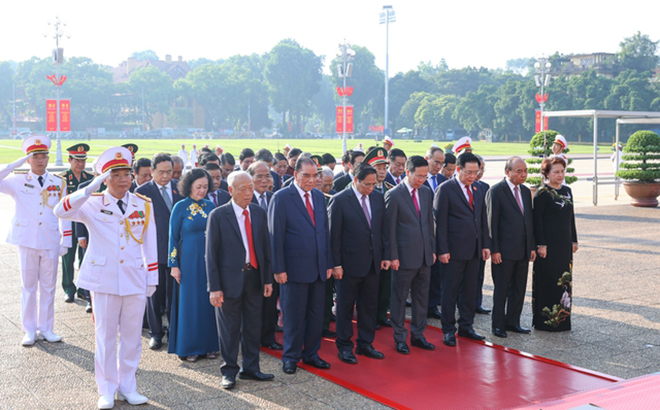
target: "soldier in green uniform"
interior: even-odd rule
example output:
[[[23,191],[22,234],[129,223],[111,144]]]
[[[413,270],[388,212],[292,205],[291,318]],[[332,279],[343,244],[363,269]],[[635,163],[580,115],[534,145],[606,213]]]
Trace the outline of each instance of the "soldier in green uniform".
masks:
[[[77,251],[78,255],[78,264],[80,265],[84,254],[85,242],[79,247],[77,231],[74,223],[72,226],[72,246],[68,248],[68,252],[62,257],[62,284],[65,294],[65,302],[72,303],[77,290],[78,298],[89,301],[88,294],[84,289],[76,289],[74,282],[74,263]],[[70,169],[58,175],[64,179],[67,189],[67,195],[77,191],[81,183],[93,179],[93,175],[85,171],[87,157],[87,153],[90,148],[88,144],[80,143],[67,148],[69,156]]]
[[[374,147],[365,156],[364,161],[372,166],[377,172],[377,180],[375,189],[384,194],[395,186],[385,180],[387,175],[388,159],[387,149],[381,147]],[[381,270],[379,286],[377,317],[377,330],[382,326],[391,327],[387,313],[389,309],[391,290],[391,269],[386,270]]]

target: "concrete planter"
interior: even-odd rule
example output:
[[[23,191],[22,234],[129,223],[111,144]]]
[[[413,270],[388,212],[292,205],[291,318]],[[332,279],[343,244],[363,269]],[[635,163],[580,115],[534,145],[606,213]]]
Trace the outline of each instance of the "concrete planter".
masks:
[[[660,196],[660,182],[643,183],[641,182],[627,182],[623,182],[624,189],[631,198],[631,205],[638,207],[658,207],[658,202],[657,197]]]

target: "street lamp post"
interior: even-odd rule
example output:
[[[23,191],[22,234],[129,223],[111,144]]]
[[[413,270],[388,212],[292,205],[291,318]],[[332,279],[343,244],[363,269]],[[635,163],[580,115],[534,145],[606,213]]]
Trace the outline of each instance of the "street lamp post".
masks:
[[[536,86],[541,88],[541,94],[536,94],[536,99],[539,104],[541,113],[540,130],[544,132],[544,157],[547,150],[547,131],[545,128],[544,107],[548,97],[544,91],[545,87],[549,85],[550,77],[549,73],[551,66],[551,64],[546,57],[541,56],[534,65],[536,72],[535,78]]]
[[[65,35],[70,39],[70,34],[64,32],[61,27],[66,26],[66,23],[57,16],[53,22],[49,21],[46,23],[53,26],[53,29],[51,33],[45,32],[44,37],[52,37],[55,39],[56,47],[53,51],[53,64],[56,65],[56,74],[54,78],[51,76],[47,77],[56,85],[56,131],[57,146],[56,161],[55,165],[59,166],[63,166],[62,157],[62,152],[60,136],[60,87],[66,79],[65,75],[60,78],[59,67],[63,60],[63,49],[59,47],[59,38]]]
[[[388,94],[389,78],[389,23],[396,22],[395,13],[391,5],[385,5],[380,13],[380,24],[385,24],[386,32],[386,51],[385,74],[384,110],[384,136],[389,134],[388,112],[389,110],[389,98]]]
[[[350,44],[345,40],[343,44],[340,44],[340,50],[337,56],[341,58],[341,64],[338,65],[338,76],[343,79],[343,86],[339,93],[342,98],[342,105],[343,109],[342,113],[343,119],[342,123],[343,125],[342,140],[343,138],[342,147],[342,153],[345,153],[347,149],[347,130],[346,126],[347,124],[346,120],[347,116],[347,96],[351,95],[352,89],[347,88],[346,83],[346,79],[351,76],[353,65],[351,61],[354,59],[356,52],[352,49]]]

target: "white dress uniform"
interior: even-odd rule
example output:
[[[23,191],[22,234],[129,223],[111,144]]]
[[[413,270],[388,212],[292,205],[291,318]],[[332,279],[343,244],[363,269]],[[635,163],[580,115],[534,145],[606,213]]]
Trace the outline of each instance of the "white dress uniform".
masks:
[[[24,340],[25,345],[33,344],[37,332],[51,334],[54,326],[54,301],[59,257],[64,249],[71,246],[71,223],[67,221],[59,221],[52,210],[66,193],[66,182],[59,176],[46,172],[40,176],[31,172],[11,174],[13,170],[26,160],[22,159],[0,171],[0,192],[10,195],[15,201],[15,212],[6,241],[18,246],[19,253],[22,284],[21,313],[23,330],[31,336],[31,343]],[[47,137],[34,135],[23,142],[23,149],[27,154],[47,153],[51,143]],[[38,182],[41,176],[43,185]]]
[[[91,291],[96,333],[95,374],[99,393],[102,397],[112,396],[116,393],[126,395],[136,392],[136,374],[142,351],[141,336],[142,322],[145,309],[148,287],[158,286],[158,269],[156,228],[150,199],[128,192],[121,198],[125,212],[121,211],[117,199],[106,190],[102,193],[88,193],[88,189],[82,189],[64,198],[55,208],[54,213],[61,218],[84,223],[90,233],[88,247],[80,269],[77,286]],[[106,150],[97,160],[97,173],[102,174],[111,168],[130,168],[131,154],[126,148],[118,147]],[[119,333],[119,355],[117,355],[117,337]]]
[[[186,149],[185,150],[185,145],[182,144],[182,146],[178,153],[178,156],[182,159],[183,165],[183,167],[184,173],[187,168],[188,160],[188,153]]]
[[[196,145],[193,145],[193,149],[191,149],[190,154],[189,162],[190,166],[191,169],[196,167],[197,165],[197,160],[198,152],[196,148]]]

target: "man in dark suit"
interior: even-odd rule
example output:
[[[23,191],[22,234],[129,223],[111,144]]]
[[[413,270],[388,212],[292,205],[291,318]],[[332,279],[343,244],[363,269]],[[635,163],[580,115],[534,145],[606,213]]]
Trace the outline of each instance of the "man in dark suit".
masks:
[[[481,258],[480,264],[477,288],[476,313],[481,314],[488,314],[492,311],[484,307],[483,304],[483,286],[485,275],[485,268],[486,262]],[[481,187],[482,191],[486,196],[490,188],[489,184],[482,180],[485,170],[485,163],[484,159],[480,155],[476,155],[480,162],[480,168],[476,178],[475,183],[477,187]]]
[[[338,357],[344,362],[351,364],[358,363],[353,351],[353,329],[352,320],[354,307],[357,301],[357,323],[358,333],[356,354],[382,360],[385,356],[373,348],[378,297],[379,276],[382,269],[389,269],[389,261],[383,260],[384,247],[382,228],[385,209],[383,195],[374,189],[376,182],[376,170],[365,162],[355,168],[355,175],[352,187],[333,196],[330,200],[328,211],[333,257],[335,264],[333,274],[337,291],[337,317],[336,322]]]
[[[228,191],[223,188],[223,183],[226,188],[227,186],[227,181],[222,179],[222,172],[220,166],[212,162],[204,164],[203,169],[207,171],[211,177],[213,182],[213,187],[211,187],[206,198],[213,202],[216,207],[223,205],[231,200],[231,196]]]
[[[353,181],[354,176],[353,171],[358,164],[360,164],[364,159],[365,155],[366,154],[362,151],[353,150],[355,151],[351,151],[349,166],[349,172],[346,174],[334,180],[333,188],[336,192],[340,192]]]
[[[272,380],[274,376],[260,372],[259,355],[262,299],[270,297],[272,292],[272,267],[266,211],[258,205],[251,203],[253,192],[252,178],[244,170],[231,173],[228,180],[232,201],[212,211],[209,216],[207,229],[206,260],[209,296],[211,304],[216,307],[216,317],[221,353],[224,363],[221,367],[223,389],[232,389],[235,385],[235,377],[260,381]],[[242,369],[238,365],[239,343],[242,347]]]
[[[430,268],[436,260],[433,212],[433,193],[423,185],[428,173],[428,163],[422,156],[412,156],[406,160],[406,178],[394,188],[386,192],[385,197],[386,214],[385,235],[386,252],[384,259],[391,260],[392,276],[390,319],[394,332],[394,338],[396,351],[403,354],[409,354],[410,350],[407,344],[407,331],[405,327],[405,319],[406,299],[410,290],[412,300],[411,335],[411,345],[432,351],[436,347],[426,340],[423,333],[426,327]]]
[[[342,169],[338,172],[335,174],[334,179],[337,179],[347,174],[348,174],[349,168],[350,166],[351,150],[346,150],[342,155],[341,159],[342,163]]]
[[[385,180],[392,185],[398,185],[402,181],[405,176],[405,166],[407,158],[403,150],[396,148],[390,150],[388,154],[389,160],[389,167],[387,175]]]
[[[444,153],[441,148],[434,145],[430,147],[427,151],[425,158],[429,164],[429,171],[425,185],[431,189],[433,193],[440,182],[439,178],[442,174],[439,173],[444,161]]]
[[[171,179],[173,167],[173,162],[169,154],[159,153],[152,160],[152,171],[153,179],[137,188],[136,192],[151,199],[152,203],[157,232],[159,281],[156,291],[147,301],[147,317],[149,325],[151,339],[149,345],[150,349],[157,350],[162,347],[162,339],[165,334],[162,324],[162,316],[161,311],[164,309],[169,321],[171,301],[171,294],[173,287],[173,279],[170,275],[170,269],[167,265],[169,236],[169,224],[172,207],[183,198],[178,194],[177,181]]]
[[[274,161],[271,173],[274,179],[273,182],[273,192],[275,192],[282,188],[282,186],[287,179],[291,178],[291,176],[286,174],[286,171],[288,167],[287,158],[283,154],[278,152],[274,156]]]
[[[134,162],[132,167],[134,180],[133,180],[129,189],[130,192],[134,193],[136,188],[148,182],[152,179],[152,173],[151,160],[147,158],[140,158]]]
[[[275,350],[282,350],[283,346],[275,340],[275,331],[278,319],[277,300],[279,296],[279,286],[276,282],[272,284],[272,295],[269,297],[264,297],[262,304],[262,320],[260,341],[262,346]],[[274,192],[267,190],[271,183],[270,174],[270,169],[266,162],[258,161],[250,165],[247,171],[252,178],[254,186],[254,193],[251,202],[259,206],[267,212],[268,208]]]
[[[431,189],[434,193],[436,189],[446,178],[439,172],[442,167],[444,160],[444,153],[441,148],[434,145],[428,149],[425,158],[429,164],[429,172],[424,185]],[[430,318],[441,319],[441,315],[438,307],[441,303],[441,264],[437,259],[431,268],[431,275],[429,293],[429,299],[427,317]]]
[[[479,170],[479,160],[472,153],[464,153],[458,158],[458,175],[440,185],[435,194],[434,208],[437,230],[437,247],[438,257],[443,265],[442,302],[442,327],[444,335],[443,344],[450,346],[456,346],[456,322],[455,313],[457,302],[460,314],[458,335],[476,340],[484,340],[483,336],[477,333],[473,328],[477,282],[480,258],[487,260],[490,256],[490,240],[488,233],[484,195],[481,189],[473,185]]]
[[[283,188],[273,195],[268,214],[268,219],[273,258],[273,270],[276,280],[280,285],[280,299],[284,322],[284,338],[283,371],[288,374],[295,373],[298,361],[302,358],[304,363],[319,368],[329,368],[330,364],[321,359],[318,354],[322,335],[325,281],[332,274],[333,262],[330,244],[327,215],[324,195],[314,188],[318,174],[316,163],[309,157],[300,157],[296,163],[294,175],[295,182],[287,188]]]
[[[506,330],[518,333],[530,333],[530,330],[520,326],[520,317],[523,308],[529,265],[529,261],[534,261],[536,256],[534,238],[531,192],[524,184],[527,177],[527,165],[521,157],[513,156],[508,159],[505,166],[506,178],[492,186],[486,196],[488,223],[492,244],[492,274],[494,285],[492,328],[493,334],[498,337],[507,337]]]

